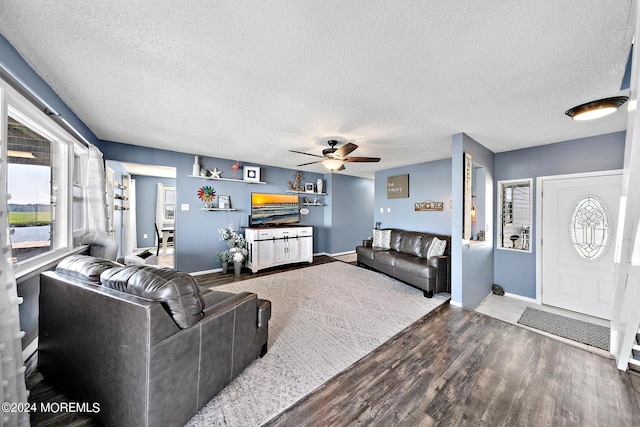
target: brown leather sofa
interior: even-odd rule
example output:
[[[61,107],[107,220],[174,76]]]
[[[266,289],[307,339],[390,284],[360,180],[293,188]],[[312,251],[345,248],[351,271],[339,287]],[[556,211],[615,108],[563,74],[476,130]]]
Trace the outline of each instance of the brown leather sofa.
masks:
[[[202,292],[192,276],[167,268],[140,265],[124,266],[108,260],[81,255],[65,258],[55,270],[41,274],[38,368],[48,382],[69,394],[74,401],[100,405],[94,416],[106,426],[168,426],[183,425],[254,360],[266,354],[271,304],[251,293]]]
[[[358,265],[363,264],[422,290],[425,297],[431,298],[435,293],[446,292],[451,293],[450,258],[450,236],[396,229],[391,229],[390,249],[366,245],[356,247]],[[444,255],[427,258],[428,249],[434,237],[446,242]]]

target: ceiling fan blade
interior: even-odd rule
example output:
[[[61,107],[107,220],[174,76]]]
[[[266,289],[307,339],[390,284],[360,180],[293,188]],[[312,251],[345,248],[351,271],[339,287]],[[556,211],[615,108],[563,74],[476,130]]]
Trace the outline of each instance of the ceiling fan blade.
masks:
[[[344,159],[344,161],[349,162],[378,162],[382,159],[374,157],[373,157],[351,157]]]
[[[336,170],[336,171],[340,171],[345,169],[344,163],[343,165],[342,165],[337,169]]]
[[[338,148],[334,153],[334,157],[335,156],[342,158],[349,154],[353,151],[359,147],[355,144],[351,143],[347,143]]]
[[[302,154],[306,155],[311,156],[322,158],[324,158],[324,156],[317,155],[294,150],[287,150],[294,153]]]
[[[322,160],[318,160],[320,161],[316,161],[300,164],[295,166],[297,167],[304,166],[308,165],[322,162]]]

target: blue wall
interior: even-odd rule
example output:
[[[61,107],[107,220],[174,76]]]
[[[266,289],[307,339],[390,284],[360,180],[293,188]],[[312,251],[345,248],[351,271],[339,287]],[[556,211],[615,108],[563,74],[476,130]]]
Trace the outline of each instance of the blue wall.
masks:
[[[206,271],[222,267],[215,255],[224,248],[219,239],[218,229],[232,224],[236,227],[248,225],[251,192],[282,193],[288,189],[287,182],[294,180],[295,170],[252,164],[261,167],[261,180],[268,184],[251,184],[189,177],[192,173],[193,155],[111,142],[102,141],[100,147],[106,159],[140,163],[143,158],[145,164],[176,167],[176,201],[177,205],[175,242],[176,248],[176,266],[179,270],[189,272]],[[301,224],[314,226],[314,253],[331,253],[353,251],[357,243],[370,234],[372,203],[366,201],[366,183],[372,186],[371,180],[335,174],[303,173],[303,179],[307,182],[315,182],[319,178],[326,179],[328,196],[319,197],[326,206],[322,207],[309,207],[309,214],[301,216]],[[205,185],[214,187],[217,195],[229,195],[234,212],[201,210],[202,203],[197,197],[197,189]],[[235,160],[201,157],[200,164],[202,168],[222,170],[222,178],[231,178]],[[353,218],[361,218],[363,226],[361,230],[353,224]],[[334,179],[338,181],[337,193],[333,196],[331,183]],[[182,210],[182,205],[189,205],[189,210]],[[332,233],[332,226],[341,231]],[[242,171],[238,170],[238,177],[242,179]],[[338,207],[338,211],[332,212],[332,207]],[[325,223],[328,216],[330,224]]]
[[[370,227],[369,237],[375,222],[381,222],[382,228],[399,228],[409,230],[424,231],[447,235],[451,234],[452,211],[449,207],[449,202],[452,197],[451,170],[451,159],[434,161],[380,171],[375,173],[375,195],[374,220]],[[387,199],[387,177],[409,174],[409,198]],[[444,202],[444,210],[433,212],[416,212],[414,208],[415,203],[427,201]],[[391,212],[386,211],[390,208]]]
[[[518,150],[495,154],[496,181],[526,178],[533,178],[534,194],[536,194],[536,177],[621,169],[624,159],[625,131],[610,134]],[[532,253],[520,252],[496,249],[494,258],[495,268],[495,283],[502,286],[507,292],[530,298],[536,298],[536,232],[535,221],[537,205],[534,195],[533,208],[534,227],[531,232]],[[497,239],[497,233],[493,237]]]
[[[95,134],[89,129],[51,88],[29,65],[8,41],[4,36],[0,34],[0,66],[17,81],[28,89],[52,109],[58,113],[88,141],[94,145],[98,145],[99,141]]]
[[[136,195],[136,219],[137,245],[139,248],[150,247],[155,247],[156,234],[154,226],[156,219],[157,184],[161,183],[167,186],[176,186],[176,179],[136,175],[131,177],[135,179]],[[146,240],[144,237],[145,233],[147,236]]]
[[[330,185],[331,197],[327,200],[330,204],[325,213],[330,213],[332,226],[325,229],[329,232],[328,244],[328,253],[335,254],[354,251],[355,247],[362,244],[362,240],[371,236],[373,227],[374,189],[374,181],[370,179],[360,178],[335,173],[326,175],[326,180]]]
[[[493,239],[489,238],[484,242],[473,245],[463,241],[462,229],[463,219],[463,187],[464,153],[471,154],[474,166],[484,168],[480,174],[476,174],[477,181],[475,185],[476,191],[484,184],[487,190],[484,195],[486,199],[484,213],[486,222],[492,224],[492,202],[488,196],[493,193],[494,172],[495,164],[494,153],[461,132],[452,137],[452,172],[451,179],[453,187],[452,244],[452,300],[459,303],[464,307],[475,309],[490,293],[494,278]]]

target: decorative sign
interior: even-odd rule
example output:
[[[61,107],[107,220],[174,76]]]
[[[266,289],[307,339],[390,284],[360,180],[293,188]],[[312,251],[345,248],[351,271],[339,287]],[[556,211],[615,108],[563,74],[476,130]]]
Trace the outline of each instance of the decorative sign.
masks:
[[[426,202],[415,203],[415,211],[443,211],[444,203],[445,202],[424,201]]]
[[[405,174],[403,175],[391,176],[387,178],[387,199],[404,198],[409,198],[409,174]]]

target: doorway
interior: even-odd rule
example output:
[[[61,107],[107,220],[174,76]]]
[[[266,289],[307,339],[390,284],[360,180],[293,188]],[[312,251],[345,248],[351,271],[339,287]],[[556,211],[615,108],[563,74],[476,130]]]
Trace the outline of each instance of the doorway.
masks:
[[[587,174],[577,174],[538,178],[538,228],[540,232],[538,238],[538,300],[544,304],[604,319],[610,320],[613,285],[614,249],[622,182],[622,171],[609,171]]]

